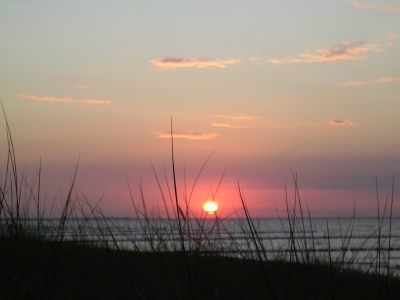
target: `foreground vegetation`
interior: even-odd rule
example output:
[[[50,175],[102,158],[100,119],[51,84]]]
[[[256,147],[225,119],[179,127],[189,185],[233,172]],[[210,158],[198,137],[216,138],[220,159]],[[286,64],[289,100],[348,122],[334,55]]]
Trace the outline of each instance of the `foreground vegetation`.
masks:
[[[273,291],[270,291],[263,271],[258,261],[249,259],[230,258],[221,256],[189,254],[187,258],[190,276],[190,284],[186,273],[184,260],[181,252],[145,252],[117,250],[73,243],[48,242],[26,237],[12,241],[3,237],[1,243],[1,299],[191,299],[193,294],[193,299],[400,299],[400,283],[396,278],[388,282],[386,277],[382,277],[349,271],[339,272],[325,264],[298,264],[279,261],[272,261],[265,264]]]
[[[167,212],[165,222],[180,235],[177,240],[172,232],[163,232],[152,224],[152,219],[162,216],[147,212],[144,198],[132,202],[141,225],[147,246],[141,246],[134,232],[125,233],[126,244],[118,242],[112,221],[106,218],[99,207],[74,194],[74,179],[70,187],[68,195],[59,208],[61,215],[50,227],[44,218],[46,205],[41,199],[40,182],[40,168],[34,183],[28,184],[24,175],[18,173],[11,135],[7,124],[8,151],[7,162],[0,188],[0,299],[400,299],[400,279],[391,273],[388,262],[387,269],[381,269],[381,261],[386,260],[390,263],[391,226],[393,198],[386,202],[383,216],[388,210],[389,226],[389,248],[385,251],[380,240],[381,226],[378,230],[375,265],[362,272],[343,266],[344,258],[333,261],[331,252],[318,258],[304,235],[305,223],[312,217],[303,212],[296,184],[295,199],[291,206],[287,201],[287,219],[290,225],[288,236],[288,255],[278,256],[274,259],[267,259],[266,250],[247,208],[239,185],[238,192],[245,218],[242,224],[243,236],[246,246],[240,245],[233,240],[230,246],[231,254],[218,251],[218,237],[222,232],[229,234],[217,215],[211,228],[205,226],[205,216],[194,218],[190,211],[190,199],[183,199],[185,205],[181,207],[177,198],[175,174],[173,174],[174,187],[167,198],[159,188],[165,205],[169,200],[176,208],[172,214]],[[343,238],[345,242],[352,238],[350,229]],[[381,220],[378,211],[378,224],[384,224]]]

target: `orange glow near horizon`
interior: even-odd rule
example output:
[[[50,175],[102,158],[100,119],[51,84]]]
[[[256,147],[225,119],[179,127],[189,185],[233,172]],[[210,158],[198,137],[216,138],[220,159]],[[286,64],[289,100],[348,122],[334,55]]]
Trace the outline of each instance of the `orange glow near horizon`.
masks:
[[[215,214],[215,213],[218,209],[218,205],[215,201],[211,200],[209,200],[205,202],[203,206],[204,211],[208,213],[206,214]]]

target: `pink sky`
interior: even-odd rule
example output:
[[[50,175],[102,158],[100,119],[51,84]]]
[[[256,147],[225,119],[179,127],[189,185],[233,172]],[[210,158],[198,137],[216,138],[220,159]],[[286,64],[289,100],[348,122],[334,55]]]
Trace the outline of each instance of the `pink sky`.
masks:
[[[400,6],[392,1],[284,1],[274,3],[259,1],[234,2],[225,0],[211,3],[176,1],[123,2],[91,1],[79,2],[74,0],[63,3],[9,1],[0,5],[0,95],[11,127],[20,175],[26,169],[27,182],[33,182],[41,158],[43,169],[42,197],[59,200],[67,191],[78,157],[79,163],[76,191],[94,205],[102,196],[101,207],[108,216],[132,216],[133,210],[127,182],[133,187],[135,201],[139,201],[138,181],[142,183],[147,203],[156,210],[162,203],[150,160],[160,175],[166,167],[168,179],[172,185],[171,163],[170,122],[173,118],[176,165],[180,202],[184,197],[184,177],[189,190],[205,160],[213,153],[198,181],[191,203],[194,213],[200,213],[204,202],[218,185],[226,166],[226,171],[216,198],[222,213],[229,217],[240,204],[236,182],[243,187],[252,216],[277,216],[275,204],[280,214],[285,212],[285,184],[289,190],[289,200],[293,201],[293,185],[292,170],[298,174],[299,190],[314,216],[349,216],[355,202],[360,215],[374,215],[377,209],[375,180],[377,176],[381,201],[391,194],[392,175],[399,177],[395,182],[395,213],[400,214],[400,140],[398,131],[400,127]],[[0,118],[0,127],[4,129],[0,137],[0,171],[4,175],[7,158],[5,120]]]

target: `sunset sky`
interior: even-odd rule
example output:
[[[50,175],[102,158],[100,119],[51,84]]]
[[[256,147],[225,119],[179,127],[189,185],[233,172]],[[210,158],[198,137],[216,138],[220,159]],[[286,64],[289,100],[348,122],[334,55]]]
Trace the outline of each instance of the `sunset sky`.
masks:
[[[214,151],[198,181],[191,204],[194,213],[200,212],[203,204],[215,191],[226,168],[216,199],[221,214],[228,216],[241,207],[236,185],[240,182],[253,217],[285,215],[285,184],[290,202],[294,199],[292,171],[297,174],[301,200],[307,201],[313,216],[349,216],[355,203],[357,215],[373,215],[377,212],[375,179],[377,175],[382,206],[391,189],[392,176],[397,175],[395,187],[395,213],[400,214],[400,3],[396,0],[377,0],[366,2],[339,0],[231,1],[22,1],[0,0],[0,94],[12,132],[19,171],[26,170],[27,182],[32,182],[42,160],[43,196],[50,200],[65,197],[79,158],[76,192],[94,204],[103,196],[100,205],[108,216],[133,216],[128,181],[135,201],[139,201],[140,184],[149,209],[158,207],[162,202],[150,161],[158,174],[166,194],[164,167],[171,185],[171,154],[170,123],[172,117],[179,196],[182,201],[185,188],[189,194],[197,174],[208,157]],[[1,175],[5,172],[7,148],[4,118],[0,118],[0,151]]]

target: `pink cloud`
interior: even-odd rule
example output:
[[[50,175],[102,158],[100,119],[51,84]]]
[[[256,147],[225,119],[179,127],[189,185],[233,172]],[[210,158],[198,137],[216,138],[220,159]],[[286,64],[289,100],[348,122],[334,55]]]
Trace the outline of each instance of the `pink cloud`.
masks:
[[[80,100],[76,100],[66,97],[56,97],[42,96],[38,96],[27,94],[18,94],[17,96],[24,98],[26,98],[40,101],[59,102],[70,103],[74,103],[95,104],[110,104],[111,102],[112,101],[106,100],[88,99]]]
[[[399,39],[398,35],[395,33],[391,33],[385,38],[388,40],[395,40]]]
[[[26,94],[18,94],[17,96],[24,98],[32,99],[42,101],[61,102],[66,102],[71,103],[76,102],[76,101],[70,98],[64,97],[55,97],[41,96],[37,96]]]
[[[173,134],[173,138],[179,138],[197,140],[204,140],[216,138],[217,134],[211,133],[200,133],[189,131],[191,132],[174,132]],[[156,132],[159,138],[171,138],[171,133],[169,132]]]
[[[366,82],[358,81],[351,81],[341,84],[343,86],[352,86],[359,85],[363,85],[367,84]]]
[[[369,4],[357,1],[358,2],[353,2],[353,5],[357,7],[366,8],[374,8],[378,5],[374,4]]]
[[[349,125],[351,126],[354,125],[350,120],[344,119],[339,119],[335,118],[329,121],[331,122],[328,122],[332,125],[346,126]]]
[[[259,59],[258,54],[255,54],[248,59],[251,61],[255,61]]]
[[[375,82],[376,83],[386,83],[400,81],[400,77],[384,77],[386,78],[382,78]]]
[[[286,62],[295,63],[325,62],[339,60],[358,60],[365,59],[364,53],[382,51],[380,45],[363,42],[359,42],[343,41],[342,43],[323,48],[312,50],[308,50],[303,53],[298,55],[298,57],[292,57],[282,60],[273,59],[267,60],[271,63],[277,64]]]
[[[304,53],[300,54],[298,58],[290,58],[286,61],[291,62],[324,62],[338,60],[358,60],[366,58],[362,54],[369,52],[374,52],[382,50],[378,45],[364,42],[356,42],[344,41],[344,42],[325,48],[317,49],[313,51],[308,50]]]
[[[227,118],[235,120],[252,120],[259,119],[259,117],[255,116],[240,115],[236,116],[217,115],[213,117],[222,118]]]
[[[234,125],[223,123],[212,123],[212,126],[217,127],[233,128],[247,128],[244,126],[240,126]]]
[[[357,7],[371,9],[371,8],[375,8],[379,5],[375,4],[369,4],[358,1],[357,2],[353,2],[353,5]],[[400,12],[400,6],[384,5],[382,6],[380,6],[379,9],[385,11],[391,11]]]
[[[343,86],[353,86],[357,85],[374,84],[387,83],[400,81],[400,77],[385,77],[383,78],[378,79],[380,80],[370,81],[351,81],[341,84]]]
[[[188,58],[190,59],[182,58],[177,59],[173,58],[167,58],[165,59],[156,59],[149,61],[155,66],[164,68],[168,68],[191,67],[204,68],[213,67],[226,68],[227,65],[235,64],[240,62],[240,59],[216,60],[206,59],[202,59]]]
[[[383,5],[385,6],[381,6],[380,9],[386,11],[391,11],[400,12],[400,6],[395,6],[387,5]]]
[[[81,101],[76,101],[80,103],[93,104],[109,104],[112,102],[108,100],[104,100],[90,99],[85,99]]]
[[[267,61],[273,64],[280,64],[285,63],[283,61],[276,59],[268,59]]]

